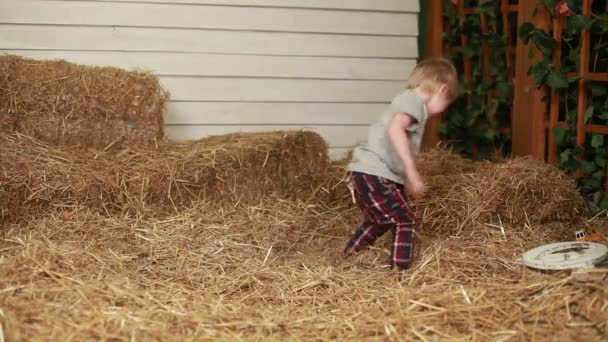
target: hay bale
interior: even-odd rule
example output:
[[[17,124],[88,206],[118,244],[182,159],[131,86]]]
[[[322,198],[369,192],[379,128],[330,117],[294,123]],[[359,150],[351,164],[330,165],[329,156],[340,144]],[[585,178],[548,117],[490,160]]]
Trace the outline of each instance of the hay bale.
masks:
[[[485,194],[479,193],[478,198],[485,197],[488,204],[495,208],[495,212],[502,217],[513,223],[544,222],[556,221],[565,222],[575,220],[586,214],[585,210],[584,201],[577,188],[574,179],[550,164],[528,157],[509,159],[506,163],[486,164],[479,169],[478,173],[481,180],[479,188],[487,187]]]
[[[92,155],[87,153],[75,153],[68,150],[63,150],[38,142],[34,139],[18,134],[0,135],[0,200],[0,222],[13,222],[27,220],[32,216],[39,216],[55,208],[66,208],[83,205],[100,210],[117,211],[123,206],[120,187],[113,177],[114,170],[112,165],[103,161],[94,160]]]
[[[163,137],[163,118],[164,104],[168,96],[161,86],[158,79],[151,74],[142,72],[130,72],[116,68],[84,66],[63,61],[39,61],[12,55],[1,55],[0,61],[0,128],[6,129],[30,135],[51,144],[91,147],[102,149],[111,144],[152,144]]]
[[[463,234],[470,235],[476,234],[481,226],[499,227],[505,225],[522,229],[526,226],[549,222],[563,222],[578,221],[586,212],[583,199],[577,189],[573,179],[556,168],[541,161],[526,157],[511,159],[503,163],[483,163],[473,173],[435,176],[428,178],[429,192],[416,201],[417,216],[421,218],[424,229],[432,233],[446,236]]]
[[[157,147],[132,149],[118,155],[116,160],[125,176],[125,183],[131,194],[138,197],[142,203],[169,211],[190,206],[194,201],[205,200],[233,206],[240,202],[254,203],[267,195],[274,193],[286,198],[300,198],[309,197],[316,184],[329,165],[326,142],[317,133],[301,131],[290,132],[242,133],[211,137],[191,142],[180,143],[162,142]]]
[[[286,198],[309,198],[329,165],[325,140],[314,132],[289,132],[238,134],[212,137],[185,143],[161,142],[155,147],[132,147],[117,154],[53,147],[19,134],[0,135],[0,157],[4,162],[0,167],[0,203],[2,207],[1,219],[10,222],[25,220],[30,216],[46,212],[55,207],[85,206],[99,212],[141,214],[150,210],[154,214],[168,213],[187,208],[197,201],[206,200],[232,206],[242,203],[255,203],[271,193]]]

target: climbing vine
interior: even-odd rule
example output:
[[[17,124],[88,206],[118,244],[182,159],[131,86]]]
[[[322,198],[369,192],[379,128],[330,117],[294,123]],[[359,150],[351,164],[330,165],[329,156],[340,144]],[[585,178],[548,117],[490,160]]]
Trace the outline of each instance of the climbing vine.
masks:
[[[519,35],[524,42],[531,42],[542,54],[537,63],[531,66],[528,73],[534,76],[537,86],[545,85],[553,91],[557,91],[560,98],[560,121],[568,122],[566,127],[560,126],[552,128],[559,151],[559,166],[566,171],[572,173],[580,169],[583,175],[579,180],[579,185],[589,204],[596,209],[608,209],[608,193],[605,192],[606,172],[608,161],[608,137],[600,134],[587,134],[583,148],[576,145],[577,108],[579,99],[578,78],[568,77],[569,73],[578,71],[580,67],[582,42],[581,31],[585,29],[590,31],[591,37],[589,72],[608,72],[608,1],[592,1],[592,15],[586,16],[581,13],[582,0],[541,0],[555,21],[560,16],[565,17],[565,24],[561,41],[555,40],[552,35],[530,23],[524,23],[520,26]],[[584,124],[608,125],[608,82],[588,82],[588,106],[584,114]],[[561,68],[554,65],[554,52],[558,46],[561,47]]]
[[[511,141],[510,128],[510,116],[512,104],[512,83],[507,65],[507,58],[509,42],[508,32],[504,32],[500,1],[489,0],[465,1],[465,8],[477,7],[478,13],[462,16],[458,12],[453,0],[445,0],[445,12],[446,28],[443,36],[445,48],[458,70],[460,77],[460,97],[449,107],[440,131],[443,137],[454,150],[466,156],[479,159],[488,158],[497,154],[506,154],[510,152]],[[482,23],[481,16],[484,16],[485,23]],[[483,53],[490,53],[487,57]]]

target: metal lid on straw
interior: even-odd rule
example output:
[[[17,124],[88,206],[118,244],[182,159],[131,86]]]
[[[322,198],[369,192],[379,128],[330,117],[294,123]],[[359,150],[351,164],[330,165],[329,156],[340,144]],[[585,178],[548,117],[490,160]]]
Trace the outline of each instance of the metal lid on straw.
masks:
[[[526,266],[538,269],[547,270],[560,270],[575,269],[593,267],[608,257],[608,246],[599,243],[587,242],[560,242],[537,247],[523,254],[523,262]]]

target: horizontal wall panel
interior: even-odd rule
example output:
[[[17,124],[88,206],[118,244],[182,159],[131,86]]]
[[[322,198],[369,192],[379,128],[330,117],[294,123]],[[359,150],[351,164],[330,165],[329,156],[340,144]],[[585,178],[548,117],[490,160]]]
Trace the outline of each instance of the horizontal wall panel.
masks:
[[[177,53],[149,52],[82,51],[30,50],[0,50],[0,53],[9,53],[37,59],[64,59],[71,62],[87,65],[106,66],[112,66],[130,70],[144,70],[151,71],[158,75],[191,76],[223,76],[301,78],[356,79],[395,80],[405,80],[415,65],[415,59],[380,59],[324,57],[268,56]]]
[[[415,37],[389,37],[346,35],[226,31],[222,32],[184,29],[104,27],[89,27],[18,25],[3,25],[0,29],[0,47],[4,49],[15,49],[38,50],[42,49],[59,50],[91,50],[182,52],[287,55],[322,56],[383,57],[406,58],[417,58],[417,42]]]
[[[404,86],[403,82],[391,81],[357,81],[290,79],[262,79],[240,78],[228,78],[172,77],[161,77],[161,82],[171,93],[171,99],[175,101],[222,101],[287,102],[386,102],[391,100]]]
[[[277,7],[306,8],[320,8],[331,9],[354,10],[386,11],[407,12],[419,12],[419,0],[100,0],[98,1],[119,2],[158,3],[215,5],[250,6],[254,7],[258,6]]]
[[[0,22],[15,24],[41,24],[95,26],[152,27],[243,30],[256,31],[307,32],[416,36],[418,30],[417,15],[410,13],[368,12],[291,9],[256,7],[258,8],[218,6],[179,6],[161,3],[119,3],[88,1],[20,1],[0,12]]]
[[[333,147],[351,147],[365,140],[367,136],[367,126],[304,126],[282,125],[267,126],[263,125],[167,125],[165,128],[165,134],[169,140],[179,141],[194,140],[206,137],[212,135],[220,135],[237,132],[264,132],[271,131],[304,130],[317,132]]]
[[[167,113],[165,117],[165,124],[222,124],[226,125],[233,124],[245,124],[272,125],[278,123],[292,125],[304,124],[309,125],[366,125],[376,120],[386,108],[387,104],[326,103],[272,103],[228,102],[170,102],[167,106]]]

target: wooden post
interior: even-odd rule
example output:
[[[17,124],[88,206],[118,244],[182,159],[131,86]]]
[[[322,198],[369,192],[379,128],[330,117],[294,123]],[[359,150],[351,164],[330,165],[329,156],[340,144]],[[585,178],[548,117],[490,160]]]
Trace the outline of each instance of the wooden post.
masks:
[[[443,15],[444,9],[444,4],[443,0],[430,0],[426,3],[428,4],[427,19],[427,28],[426,35],[427,39],[426,46],[425,57],[443,57],[443,43],[442,34],[444,31]],[[425,132],[423,139],[423,148],[431,148],[436,146],[440,141],[439,127],[442,120],[442,115],[438,115],[428,120],[426,125]]]
[[[515,80],[512,125],[512,153],[516,156],[530,155],[543,161],[545,157],[546,125],[546,117],[548,109],[548,103],[542,99],[548,95],[547,87],[536,88],[534,77],[527,74],[529,67],[541,58],[541,52],[535,49],[535,58],[529,58],[530,44],[525,44],[518,38],[516,50]],[[521,0],[519,4],[518,21],[519,25],[529,21],[541,29],[549,30],[551,26],[551,18],[546,8],[535,0]]]
[[[557,124],[559,116],[560,104],[560,92],[557,90],[551,90],[551,99],[550,114],[548,130],[548,162],[554,165],[558,165],[559,159],[558,148],[553,131],[553,129]],[[561,45],[562,35],[562,31],[564,23],[564,19],[560,17],[553,22],[553,38]],[[558,46],[554,52],[553,63],[556,68],[561,68],[561,63],[562,51],[561,46]]]
[[[591,39],[589,30],[583,29],[581,33],[580,68],[579,74],[581,78],[579,82],[578,110],[576,136],[576,143],[578,147],[583,148],[585,143],[587,133],[584,120],[584,115],[587,109],[588,109],[589,101],[587,90],[587,82],[586,78],[589,71],[589,61],[591,46]],[[583,0],[583,15],[587,16],[591,16],[591,0]],[[581,169],[578,169],[576,173],[576,177],[583,177],[583,173]],[[583,158],[579,156],[579,160],[580,162]]]

